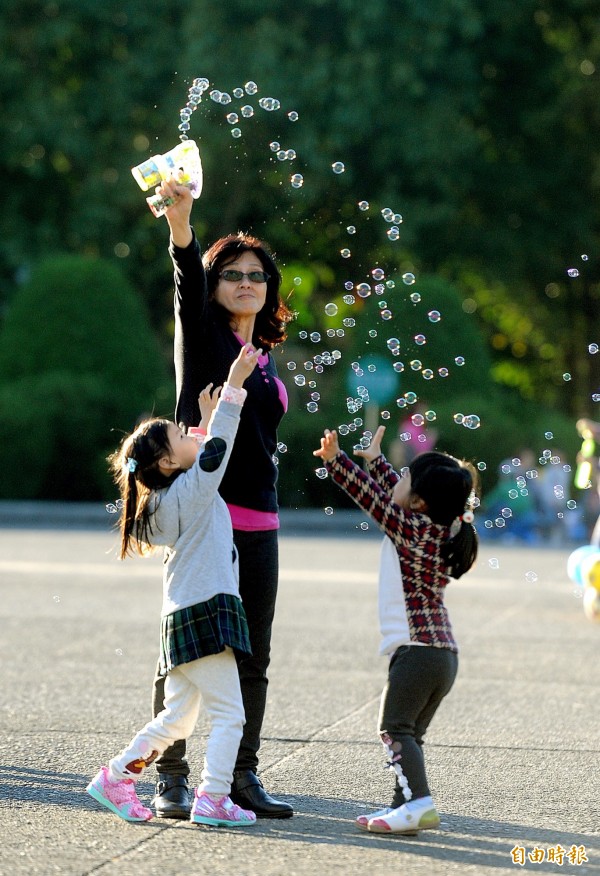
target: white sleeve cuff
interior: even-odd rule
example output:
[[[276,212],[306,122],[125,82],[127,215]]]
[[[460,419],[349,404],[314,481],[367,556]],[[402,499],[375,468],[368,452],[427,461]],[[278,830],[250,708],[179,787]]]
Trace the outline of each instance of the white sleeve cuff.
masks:
[[[236,388],[231,386],[227,383],[225,383],[221,392],[220,398],[225,401],[231,403],[241,406],[244,402],[248,392],[243,388]]]

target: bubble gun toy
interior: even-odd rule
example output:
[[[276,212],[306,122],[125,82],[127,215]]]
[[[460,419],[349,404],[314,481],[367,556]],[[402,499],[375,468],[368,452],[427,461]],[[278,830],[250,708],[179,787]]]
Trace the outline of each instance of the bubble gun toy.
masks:
[[[153,156],[132,169],[132,174],[142,190],[147,191],[172,177],[176,179],[179,184],[187,186],[195,199],[201,195],[203,183],[203,174],[201,161],[197,145],[194,140],[189,139],[181,142],[166,154]],[[173,199],[156,194],[146,199],[150,209],[157,218],[163,215],[168,207],[173,203]]]

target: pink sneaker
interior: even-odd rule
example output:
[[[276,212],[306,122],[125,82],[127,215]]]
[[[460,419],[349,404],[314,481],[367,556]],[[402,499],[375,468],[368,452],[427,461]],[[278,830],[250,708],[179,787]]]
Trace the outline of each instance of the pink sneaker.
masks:
[[[229,796],[224,796],[217,803],[205,792],[199,792],[196,788],[194,805],[189,819],[194,823],[229,827],[248,826],[256,822],[256,814],[249,810],[245,810],[233,803]]]
[[[87,793],[104,806],[126,821],[135,822],[149,821],[153,816],[153,812],[142,805],[135,792],[135,783],[131,780],[123,780],[116,782],[111,781],[108,775],[108,768],[104,765],[86,788]]]

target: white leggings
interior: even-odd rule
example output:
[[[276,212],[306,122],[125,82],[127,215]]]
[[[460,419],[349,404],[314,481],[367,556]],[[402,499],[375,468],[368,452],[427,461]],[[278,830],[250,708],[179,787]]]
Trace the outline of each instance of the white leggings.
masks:
[[[245,720],[237,664],[232,650],[228,646],[224,652],[203,657],[192,662],[180,665],[168,673],[165,682],[164,709],[138,733],[127,747],[109,763],[109,775],[113,780],[138,779],[147,765],[177,740],[189,738],[197,722],[202,701],[210,723],[210,728],[199,789],[215,796],[229,795],[234,767]]]

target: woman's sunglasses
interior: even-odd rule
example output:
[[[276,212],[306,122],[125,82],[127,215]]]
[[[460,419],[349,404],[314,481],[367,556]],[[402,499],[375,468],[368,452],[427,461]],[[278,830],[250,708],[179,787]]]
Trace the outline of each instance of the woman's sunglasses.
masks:
[[[220,273],[219,277],[226,281],[236,282],[241,280],[246,276],[251,282],[260,283],[265,283],[269,280],[270,276],[268,273],[261,271],[251,271],[246,273],[238,270],[226,269]]]

